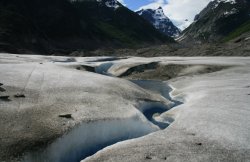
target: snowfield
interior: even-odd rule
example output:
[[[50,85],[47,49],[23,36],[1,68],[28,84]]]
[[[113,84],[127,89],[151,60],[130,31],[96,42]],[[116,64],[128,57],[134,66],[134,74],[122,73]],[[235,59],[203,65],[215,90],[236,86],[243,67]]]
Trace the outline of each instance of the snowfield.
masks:
[[[250,57],[164,57],[146,58],[134,57],[122,58],[100,57],[70,57],[27,55],[0,54],[0,161],[51,161],[55,162],[78,161],[86,162],[119,161],[125,162],[158,161],[250,161]],[[146,81],[139,78],[148,77],[148,79],[162,81]],[[168,72],[170,67],[177,73]],[[163,76],[154,75],[157,71]],[[171,79],[165,81],[166,75]],[[133,81],[126,78],[133,78]]]

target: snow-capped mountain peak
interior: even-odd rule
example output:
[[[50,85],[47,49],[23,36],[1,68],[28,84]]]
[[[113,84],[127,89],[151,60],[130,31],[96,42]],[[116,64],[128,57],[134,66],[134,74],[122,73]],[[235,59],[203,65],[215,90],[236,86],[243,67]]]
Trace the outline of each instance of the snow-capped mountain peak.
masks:
[[[166,16],[165,15],[163,10],[162,7],[159,7],[159,8],[155,10],[155,14],[154,15],[155,19],[159,19],[157,20],[161,19],[165,19],[168,20],[170,19]]]
[[[180,34],[180,30],[173,24],[169,18],[165,15],[163,10],[162,7],[160,7],[154,10],[152,9],[143,9],[139,11],[137,11],[137,15],[138,14],[148,21],[157,29],[161,32],[169,36],[174,37],[178,36]]]
[[[97,0],[97,2],[104,2],[107,7],[111,8],[116,9],[122,6],[121,5],[117,0]]]
[[[117,0],[110,0],[105,2],[106,6],[111,8],[115,8],[115,9],[120,7],[120,5],[119,5]]]

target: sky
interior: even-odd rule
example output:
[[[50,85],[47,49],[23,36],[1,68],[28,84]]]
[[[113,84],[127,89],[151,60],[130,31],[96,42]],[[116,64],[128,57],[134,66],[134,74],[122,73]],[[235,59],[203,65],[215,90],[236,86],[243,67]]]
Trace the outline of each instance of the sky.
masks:
[[[192,23],[195,16],[197,14],[212,0],[118,0],[130,9],[134,11],[144,8],[145,9],[149,8],[154,9],[158,8],[160,6],[163,8],[165,15],[171,19],[176,26],[182,30],[189,26]]]

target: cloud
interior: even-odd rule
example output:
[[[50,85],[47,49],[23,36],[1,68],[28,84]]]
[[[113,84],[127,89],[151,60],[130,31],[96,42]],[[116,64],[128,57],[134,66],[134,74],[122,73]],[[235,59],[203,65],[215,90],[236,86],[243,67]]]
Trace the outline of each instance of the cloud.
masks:
[[[163,0],[154,0],[153,2],[147,5],[141,7],[140,9],[142,8],[146,9],[147,8],[155,9],[159,7],[160,6],[162,6],[164,10],[164,13],[172,20],[174,24],[182,30],[189,26],[192,23],[195,16],[197,14],[212,0],[167,0],[169,1]]]
[[[164,9],[165,14],[176,24],[177,24],[179,28],[183,30],[185,28],[191,24],[192,23],[195,16],[197,14],[212,0],[173,0],[169,0],[168,4],[163,7]]]

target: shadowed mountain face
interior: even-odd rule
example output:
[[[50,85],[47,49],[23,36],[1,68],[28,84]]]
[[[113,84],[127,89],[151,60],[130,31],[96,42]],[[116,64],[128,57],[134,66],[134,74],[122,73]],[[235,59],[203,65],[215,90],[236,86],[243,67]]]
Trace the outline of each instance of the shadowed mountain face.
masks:
[[[194,23],[185,30],[179,40],[186,42],[212,42],[225,41],[230,39],[230,34],[236,34],[235,37],[237,37],[242,32],[234,33],[239,28],[244,28],[245,31],[249,31],[250,19],[250,0],[215,0],[210,2],[206,8],[201,11],[198,15],[196,15]]]
[[[153,26],[161,32],[168,36],[173,37],[177,37],[180,33],[180,31],[172,22],[164,13],[162,8],[160,6],[159,8],[155,10],[149,9],[143,9],[139,11],[136,12],[146,20],[150,22]]]
[[[98,0],[74,0],[70,1],[66,0],[22,0],[0,0],[0,51],[19,53],[29,53],[33,52],[42,53],[67,53],[79,49],[91,49],[115,47],[133,47],[148,44],[154,44],[166,42],[174,42],[173,39],[163,35],[157,31],[147,22],[139,16],[121,5],[120,3],[115,0],[106,0],[102,1]]]

